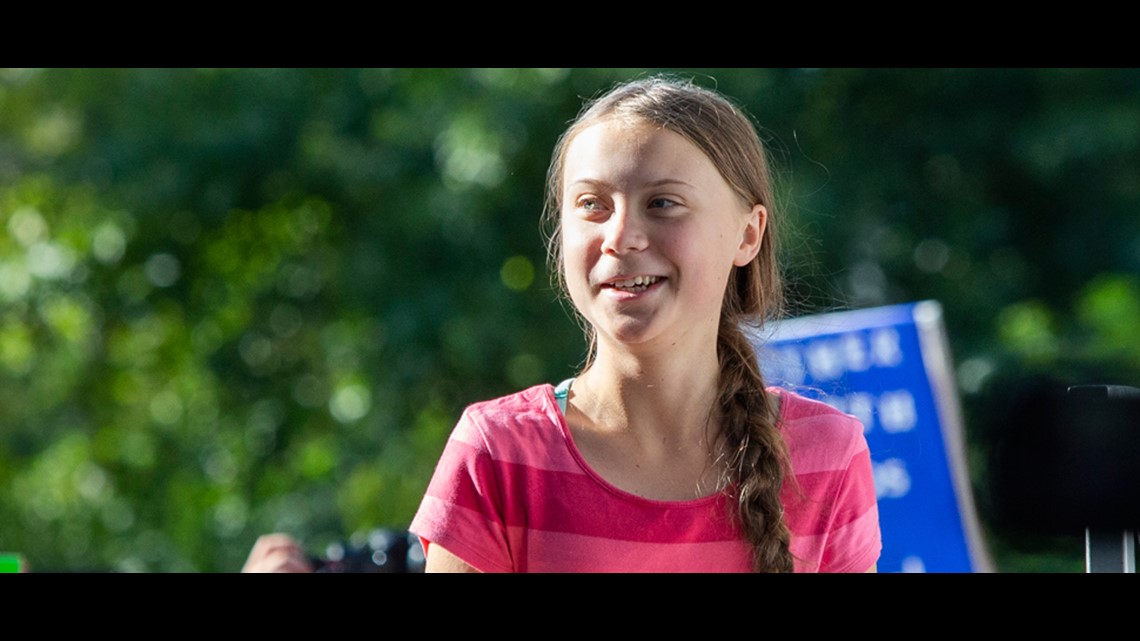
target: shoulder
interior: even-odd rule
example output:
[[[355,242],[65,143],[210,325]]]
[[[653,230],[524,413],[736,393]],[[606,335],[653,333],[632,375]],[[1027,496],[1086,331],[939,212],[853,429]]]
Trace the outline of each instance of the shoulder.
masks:
[[[501,438],[509,438],[534,429],[551,429],[558,426],[560,414],[553,396],[553,387],[548,384],[534,386],[512,394],[471,404],[465,408],[453,436],[497,440]]]
[[[437,544],[465,563],[482,571],[509,571],[516,568],[507,524],[525,522],[529,483],[535,471],[547,469],[566,458],[564,445],[559,445],[559,412],[550,385],[539,385],[513,394],[469,405],[462,414],[445,446],[420,506],[409,529],[431,544]]]
[[[776,395],[780,402],[781,431],[788,446],[794,469],[843,469],[854,456],[868,450],[862,423],[853,416],[842,412],[823,402],[807,398],[784,388],[770,387],[768,391]]]
[[[551,410],[558,411],[553,395],[553,387],[548,384],[541,384],[504,396],[471,404],[466,407],[463,415],[493,425],[505,423],[509,424],[522,420],[549,420]]]
[[[480,454],[501,463],[512,463],[547,469],[573,469],[574,465],[566,445],[565,423],[553,394],[553,386],[543,383],[506,396],[470,404],[464,411],[450,439],[464,444]]]

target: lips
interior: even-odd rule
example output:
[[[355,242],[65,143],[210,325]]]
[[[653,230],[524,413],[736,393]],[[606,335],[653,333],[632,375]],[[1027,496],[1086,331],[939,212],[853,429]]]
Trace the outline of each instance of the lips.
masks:
[[[616,278],[610,279],[600,285],[602,288],[622,292],[636,293],[645,291],[650,287],[664,280],[664,277],[652,275],[638,275],[636,276],[620,276]]]

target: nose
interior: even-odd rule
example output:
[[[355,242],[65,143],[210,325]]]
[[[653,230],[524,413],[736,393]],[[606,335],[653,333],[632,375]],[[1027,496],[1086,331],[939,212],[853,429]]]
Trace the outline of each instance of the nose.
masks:
[[[647,230],[642,216],[626,205],[618,205],[605,224],[604,236],[602,249],[606,254],[616,255],[644,250],[648,245]]]

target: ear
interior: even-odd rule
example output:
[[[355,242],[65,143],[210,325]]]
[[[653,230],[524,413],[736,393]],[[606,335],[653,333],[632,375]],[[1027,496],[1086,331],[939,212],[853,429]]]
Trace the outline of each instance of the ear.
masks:
[[[747,222],[742,231],[741,241],[734,259],[734,266],[744,266],[753,260],[761,248],[767,221],[767,210],[763,205],[757,204],[752,209],[747,218]]]

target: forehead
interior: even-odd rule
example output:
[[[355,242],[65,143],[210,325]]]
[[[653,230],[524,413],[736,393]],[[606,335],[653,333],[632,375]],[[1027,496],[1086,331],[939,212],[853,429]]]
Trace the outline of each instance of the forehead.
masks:
[[[713,163],[702,151],[681,135],[659,126],[643,122],[626,122],[614,119],[608,119],[587,127],[572,138],[567,147],[564,158],[562,182],[564,191],[570,189],[577,183],[595,181],[629,188],[664,180],[677,180],[696,186],[730,189]]]

